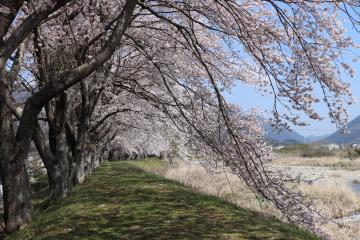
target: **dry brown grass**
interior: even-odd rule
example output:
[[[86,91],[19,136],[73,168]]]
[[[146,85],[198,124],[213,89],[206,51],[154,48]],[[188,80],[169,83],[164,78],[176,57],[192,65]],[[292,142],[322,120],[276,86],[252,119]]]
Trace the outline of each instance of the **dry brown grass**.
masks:
[[[308,196],[313,199],[315,208],[324,216],[331,219],[337,219],[338,224],[343,222],[340,219],[351,214],[360,209],[360,196],[353,192],[348,182],[342,178],[328,178],[322,181],[319,181],[315,184],[310,185],[301,183],[299,188]],[[328,222],[324,223],[319,223],[320,228],[334,239],[339,240],[353,240],[360,239],[360,235],[359,222],[348,222],[341,226],[332,222]]]
[[[329,178],[310,185],[303,183],[300,184],[300,190],[312,199],[317,209],[328,218],[341,218],[350,214],[360,209],[360,197],[354,192],[352,190],[348,182],[343,179],[339,178]]]
[[[339,225],[334,223],[328,223],[320,226],[329,236],[336,240],[359,240],[360,238],[360,233],[359,222],[355,222],[353,223],[348,223],[345,225],[339,227]]]

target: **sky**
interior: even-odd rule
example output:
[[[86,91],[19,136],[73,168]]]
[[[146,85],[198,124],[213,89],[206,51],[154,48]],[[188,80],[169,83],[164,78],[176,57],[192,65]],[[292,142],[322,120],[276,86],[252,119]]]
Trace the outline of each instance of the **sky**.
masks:
[[[265,117],[269,117],[271,113],[267,113],[264,111],[271,111],[273,104],[273,97],[270,95],[263,95],[253,87],[242,84],[238,84],[231,93],[227,95],[227,99],[229,102],[238,104],[245,109],[248,110],[252,108],[255,108],[263,112]],[[332,124],[328,116],[328,110],[324,103],[317,108],[319,115],[326,118],[321,121],[316,121],[309,119],[303,118],[308,125],[308,126],[303,127],[296,126],[291,128],[304,136],[316,135],[315,136],[327,135],[332,133],[336,131],[336,128],[334,124]],[[360,63],[358,63],[359,75],[354,78],[351,82],[351,89],[354,96],[360,101]],[[356,117],[360,115],[360,103],[357,103],[346,107],[348,112],[350,121]]]
[[[238,83],[230,94],[226,94],[227,100],[232,103],[238,104],[246,110],[253,108],[257,109],[264,113],[265,117],[269,118],[270,114],[264,111],[272,111],[273,97],[270,95],[264,95],[253,87],[242,83]],[[321,121],[315,121],[307,118],[303,118],[308,125],[304,127],[295,126],[291,128],[304,136],[316,135],[315,136],[327,135],[336,131],[336,126],[333,124],[328,116],[328,110],[325,104],[321,104],[316,108],[321,117],[325,117],[325,119]],[[345,77],[344,80],[351,83],[352,94],[357,98],[357,103],[346,107],[349,115],[349,121],[360,115],[360,62],[352,63],[352,60],[347,63],[351,64],[355,71],[355,78]],[[347,35],[353,38],[353,42],[360,43],[360,33],[358,33],[353,29],[349,23],[345,23],[345,27],[347,31]],[[354,51],[356,55],[360,56],[360,48]],[[348,57],[350,61],[353,56],[345,56],[345,60]],[[315,92],[316,96],[321,92]]]

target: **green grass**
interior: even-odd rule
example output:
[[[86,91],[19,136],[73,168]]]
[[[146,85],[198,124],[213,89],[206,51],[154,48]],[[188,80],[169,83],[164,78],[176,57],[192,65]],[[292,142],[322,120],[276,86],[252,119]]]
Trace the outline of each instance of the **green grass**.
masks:
[[[157,170],[166,169],[168,162],[162,160],[158,158],[146,158],[148,159],[140,160],[135,160],[130,163],[146,171],[153,172],[151,171]]]
[[[298,144],[294,145],[288,145],[284,147],[281,149],[273,150],[276,152],[285,154],[296,155],[303,157],[311,158],[314,157],[325,157],[334,155],[336,151],[329,150],[326,146],[319,145],[301,144]]]
[[[188,188],[176,182],[146,173],[133,164],[125,162],[107,162],[97,169],[83,184],[76,187],[71,195],[52,204],[48,204],[44,197],[46,193],[40,184],[37,188],[42,191],[39,198],[34,200],[34,220],[31,225],[14,235],[8,236],[6,240],[30,239],[43,240],[82,239],[178,239],[298,239],[318,239],[310,234],[291,225],[285,224],[273,218],[266,217],[258,213],[243,209],[214,197],[194,192]]]

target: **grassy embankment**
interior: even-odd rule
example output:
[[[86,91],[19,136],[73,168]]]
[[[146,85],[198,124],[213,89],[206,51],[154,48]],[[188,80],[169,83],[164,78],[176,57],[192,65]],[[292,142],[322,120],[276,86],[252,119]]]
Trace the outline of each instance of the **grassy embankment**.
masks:
[[[7,240],[30,239],[98,239],[235,239],[318,239],[309,233],[270,217],[263,216],[259,213],[237,207],[218,198],[195,192],[181,184],[177,182],[144,172],[138,166],[125,162],[106,162],[87,179],[85,183],[76,187],[70,196],[52,204],[48,204],[46,200],[46,189],[42,186],[37,186],[40,196],[34,200],[34,220],[32,224],[18,233],[6,238]]]
[[[306,173],[310,180],[323,175],[320,180],[316,181],[311,184],[304,182],[292,182],[288,187],[299,189],[313,201],[314,207],[329,219],[340,218],[351,215],[360,209],[360,198],[352,189],[348,178],[353,174],[359,175],[353,171],[347,171],[332,167],[324,167],[324,164],[346,161],[351,161],[337,157],[315,157],[309,158],[294,156],[288,154],[279,159],[277,157],[271,165],[284,164],[282,168],[286,173],[296,177],[295,172],[290,171],[288,166],[292,166],[296,165],[295,169],[299,170],[297,173],[301,172]],[[182,183],[198,192],[202,192],[208,194],[213,195],[239,206],[259,212],[269,216],[275,216],[281,219],[281,214],[271,205],[268,202],[256,197],[245,185],[239,178],[230,171],[221,167],[208,171],[198,163],[181,161],[168,164],[155,159],[147,159],[149,160],[134,162],[141,168],[148,172],[151,172]],[[329,235],[334,239],[343,240],[348,240],[359,239],[360,233],[359,222],[346,222],[345,226],[339,226],[329,221],[317,221],[317,227]],[[312,166],[316,166],[327,170],[319,170]],[[350,160],[356,164],[360,159]],[[315,176],[313,174],[317,172]]]

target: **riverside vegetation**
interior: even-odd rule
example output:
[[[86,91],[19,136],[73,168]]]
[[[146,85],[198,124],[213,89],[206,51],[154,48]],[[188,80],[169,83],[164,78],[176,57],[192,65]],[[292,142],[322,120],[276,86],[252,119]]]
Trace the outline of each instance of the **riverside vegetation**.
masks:
[[[287,151],[287,153],[275,154],[274,159],[270,167],[274,170],[283,172],[294,177],[296,180],[288,184],[294,188],[299,189],[312,200],[315,207],[326,219],[321,219],[317,223],[317,227],[333,239],[342,240],[351,240],[360,238],[360,230],[358,226],[360,219],[356,218],[352,219],[348,217],[358,214],[360,207],[360,195],[352,186],[357,185],[360,174],[357,170],[360,165],[360,159],[358,158],[351,160],[338,156],[326,157],[326,156],[307,158],[299,156],[298,151]],[[151,160],[141,161],[135,163],[140,167],[146,171],[178,181],[190,187],[196,191],[217,196],[224,200],[239,206],[256,211],[268,216],[274,216],[281,219],[282,213],[262,199],[253,194],[244,184],[244,183],[229,171],[223,168],[214,169],[208,170],[206,164],[203,167],[201,163],[192,161],[187,162],[181,161],[170,164],[154,159]],[[293,145],[292,149],[299,149]],[[338,150],[337,154],[341,154]]]

